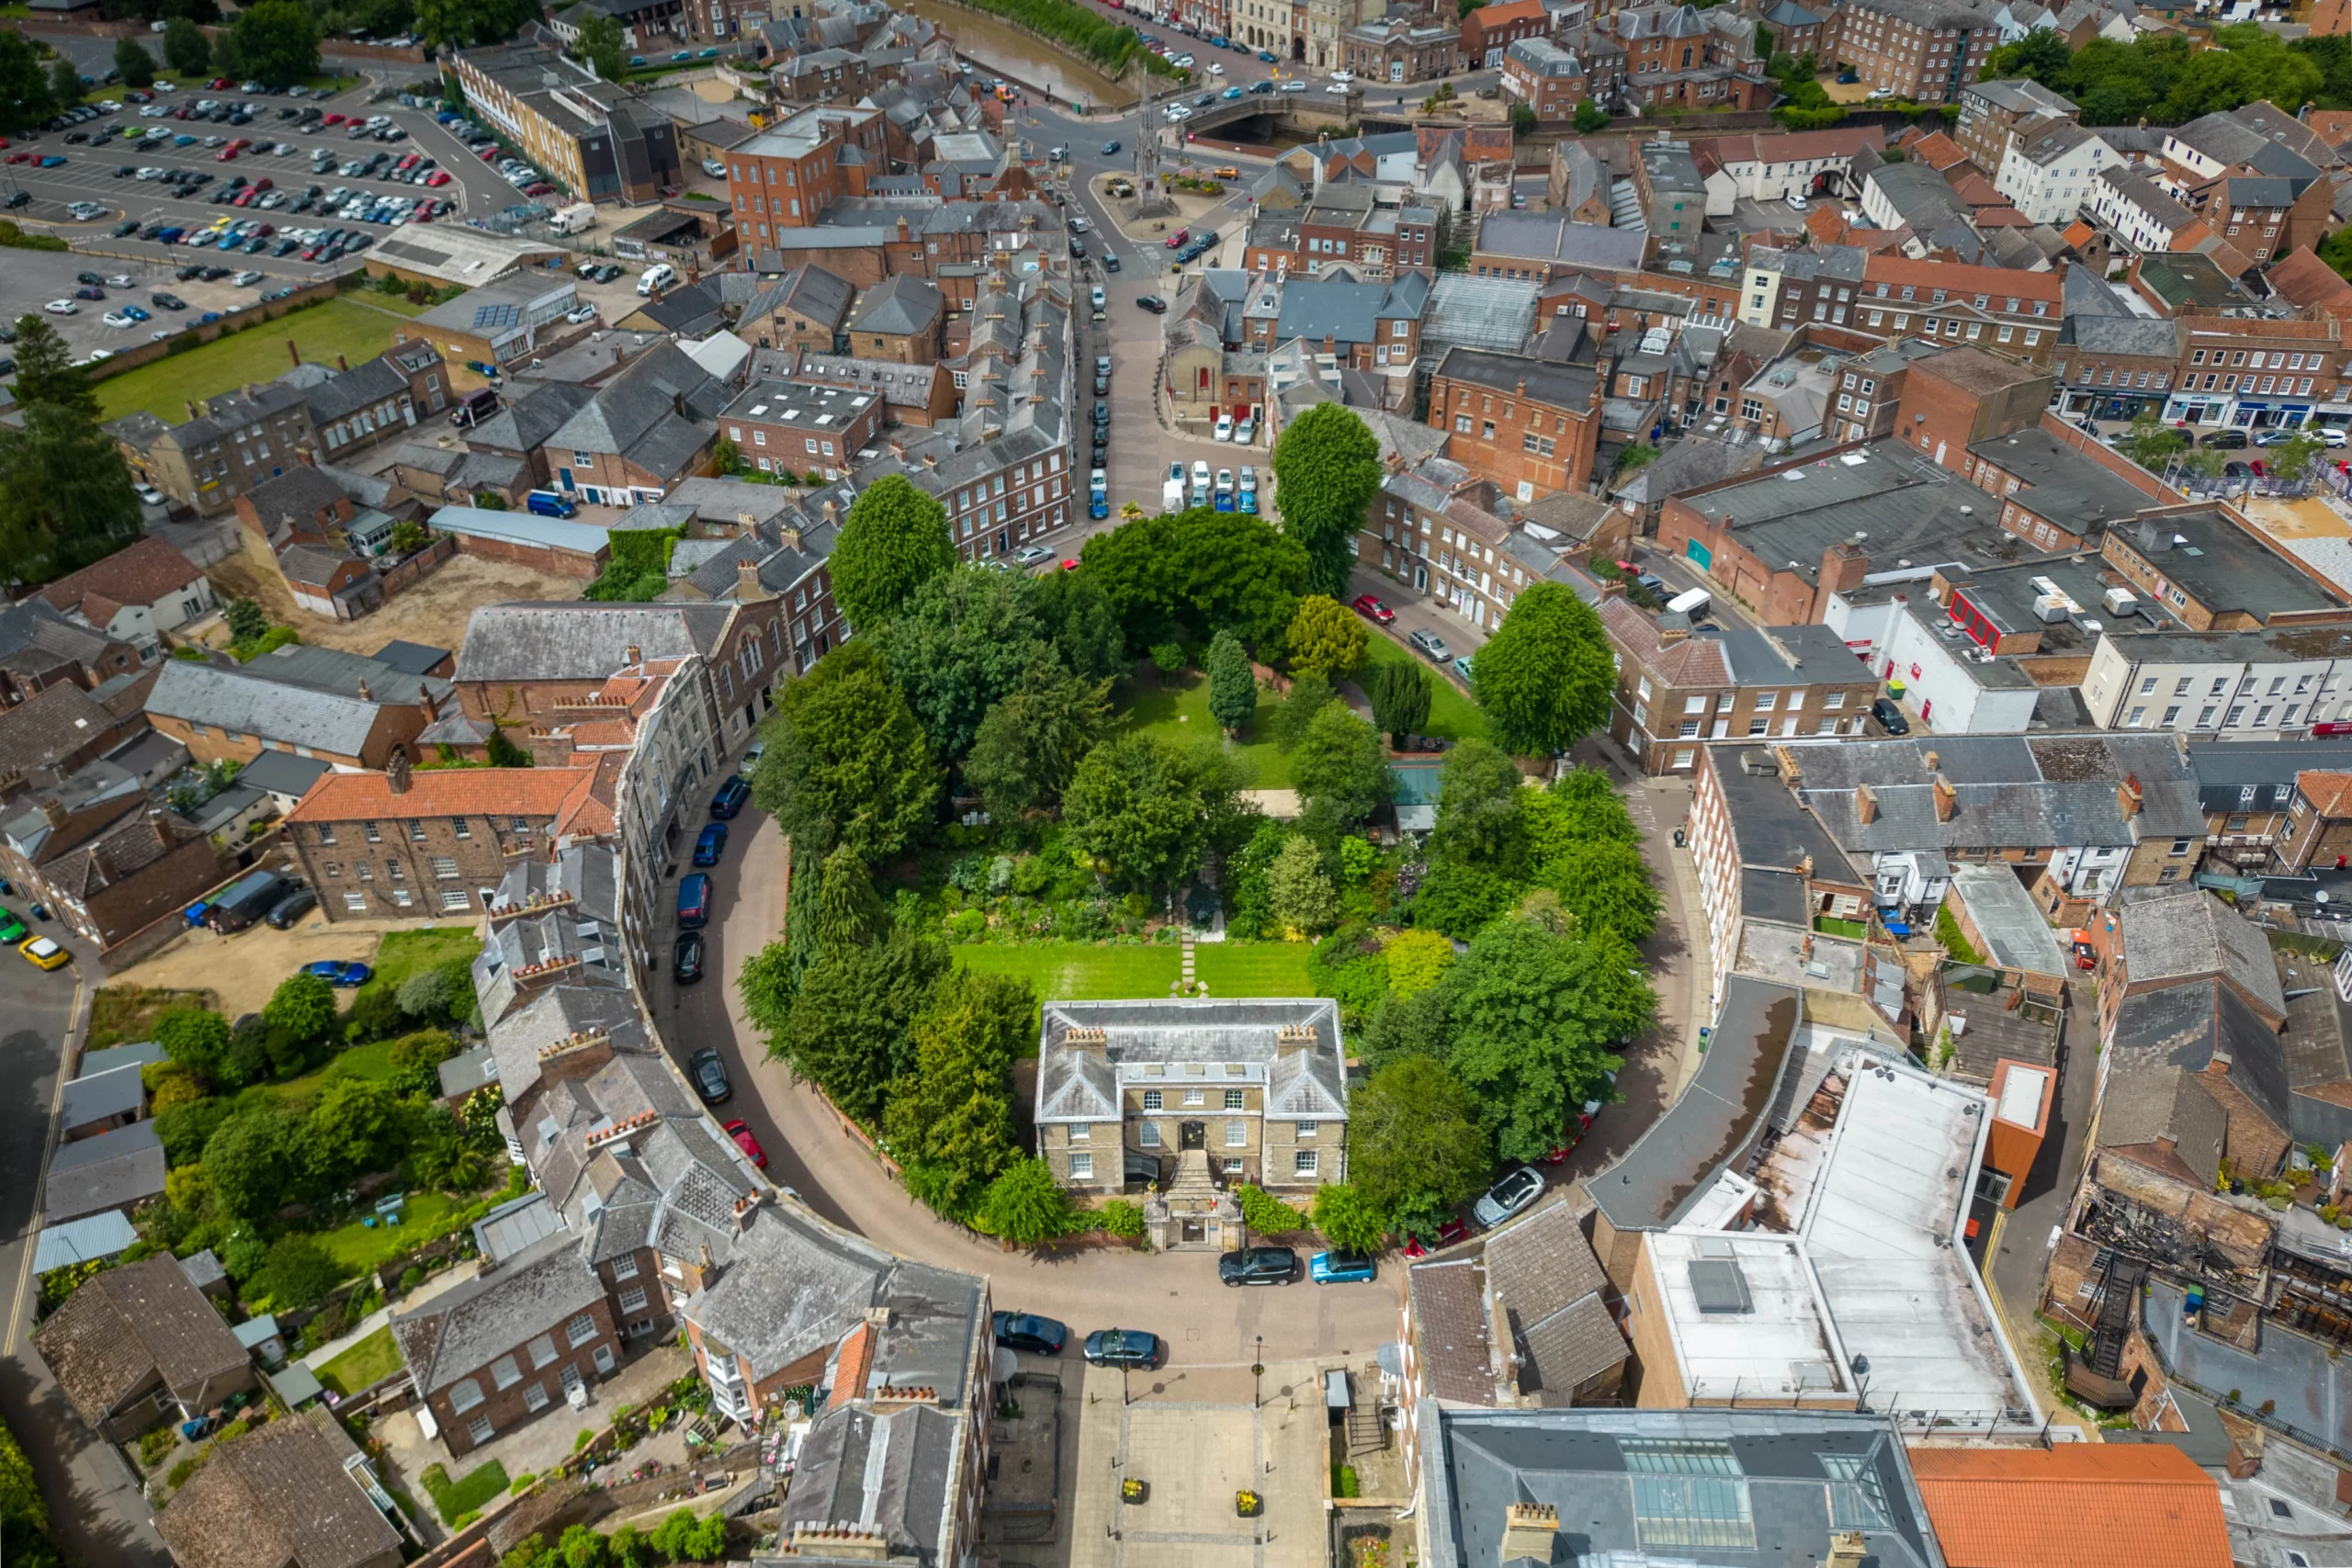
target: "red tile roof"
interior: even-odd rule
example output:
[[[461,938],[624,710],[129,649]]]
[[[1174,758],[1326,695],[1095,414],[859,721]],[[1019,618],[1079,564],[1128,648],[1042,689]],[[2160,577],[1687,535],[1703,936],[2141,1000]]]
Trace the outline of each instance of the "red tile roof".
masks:
[[[595,780],[594,767],[567,768],[441,768],[413,771],[406,793],[394,794],[387,775],[380,773],[329,773],[321,776],[288,817],[288,821],[344,821],[490,815],[555,818],[574,808],[575,797],[585,797]]]
[[[1907,303],[1924,303],[1932,288],[1945,289],[1948,299],[1983,293],[1994,299],[1996,311],[2011,296],[2027,302],[2041,300],[2055,305],[2062,301],[2064,280],[2059,272],[2038,273],[1956,263],[1917,260],[1897,255],[1873,255],[1866,264],[1865,283],[1870,292],[1862,304],[1877,299],[1875,285],[1888,283],[1891,299],[1900,301],[1900,289],[1907,284],[1920,291],[1918,299]],[[2055,311],[2049,318],[2053,328],[2060,323]]]
[[[1924,136],[1910,146],[1908,153],[1941,174],[1951,166],[1969,162],[1967,153],[1944,133],[1939,130]]]
[[[2345,817],[2347,796],[2352,796],[2352,773],[2305,770],[2297,773],[2295,782],[2298,794],[2324,819]]]
[[[2049,1450],[1911,1449],[1911,1464],[1949,1568],[2229,1568],[2233,1558],[2216,1483],[2180,1450],[2161,1444],[2137,1445],[2065,1443]]]
[[[143,537],[124,548],[40,590],[40,596],[60,611],[71,611],[89,597],[112,606],[103,614],[85,611],[93,623],[103,627],[119,606],[152,604],[203,577],[201,571],[174,547],[160,538]]]
[[[2274,290],[2297,305],[2307,309],[2324,303],[2339,310],[2352,302],[2343,297],[2352,294],[2352,285],[2307,247],[2299,247],[2290,255],[2275,264],[2265,276]]]

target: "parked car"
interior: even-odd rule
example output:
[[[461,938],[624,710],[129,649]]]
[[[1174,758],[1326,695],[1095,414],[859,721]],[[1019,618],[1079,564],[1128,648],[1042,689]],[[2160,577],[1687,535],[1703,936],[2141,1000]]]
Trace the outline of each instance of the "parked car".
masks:
[[[1531,1166],[1522,1166],[1498,1181],[1473,1204],[1473,1214],[1482,1225],[1492,1228],[1523,1210],[1543,1195],[1545,1182],[1541,1173]]]
[[[1907,735],[1909,728],[1907,718],[1891,698],[1881,696],[1872,702],[1870,714],[1892,737]]]
[[[1289,1284],[1295,1281],[1300,1274],[1299,1258],[1292,1248],[1282,1247],[1254,1247],[1226,1252],[1218,1259],[1219,1280],[1228,1288],[1249,1285]]]
[[[373,970],[368,964],[355,961],[324,960],[312,962],[303,966],[302,973],[324,979],[332,986],[340,988],[353,988],[366,984],[373,976]]]
[[[712,818],[719,820],[732,819],[738,815],[750,794],[750,786],[746,778],[739,776],[725,781],[715,795],[709,809]]]
[[[708,920],[711,885],[711,878],[706,873],[694,873],[682,879],[679,886],[676,903],[678,921],[682,929],[692,930],[703,928]]]
[[[2230,428],[2209,433],[2200,439],[2199,445],[2208,449],[2243,449],[2250,444],[2246,430],[2239,428]]]
[[[1150,1370],[1160,1364],[1164,1348],[1158,1337],[1147,1331],[1110,1328],[1091,1333],[1083,1343],[1083,1355],[1089,1364]]]
[[[996,1344],[1005,1348],[1039,1355],[1058,1355],[1066,1344],[1069,1333],[1068,1326],[1054,1319],[1031,1314],[997,1311],[992,1314],[992,1327]]]
[[[1138,298],[1136,302],[1139,307],[1151,313],[1164,315],[1169,310],[1169,303],[1163,299],[1155,295],[1146,295]]]
[[[712,866],[718,864],[728,839],[729,829],[725,821],[715,821],[706,825],[698,836],[692,856],[692,863],[697,866]]]
[[[1359,595],[1351,602],[1351,607],[1358,613],[1378,624],[1386,625],[1393,623],[1396,618],[1395,613],[1375,596],[1367,593]]]
[[[695,983],[703,977],[706,951],[705,938],[698,931],[680,933],[673,945],[673,979],[680,984]]]
[[[33,936],[18,943],[17,950],[28,962],[44,970],[55,970],[69,961],[71,953],[51,939],[45,936]]]
[[[287,930],[317,906],[316,893],[307,886],[295,890],[271,908],[265,919],[267,924],[277,930]]]
[[[20,919],[6,908],[0,908],[0,942],[14,943],[21,940],[28,934],[27,929]]]
[[[1408,641],[1414,649],[1434,662],[1442,664],[1447,661],[1451,652],[1441,637],[1431,631],[1415,630],[1408,634]]]
[[[748,1123],[740,1119],[724,1123],[723,1129],[758,1169],[766,1170],[768,1158]]]
[[[1312,1280],[1318,1284],[1369,1282],[1376,1278],[1376,1263],[1373,1258],[1364,1254],[1341,1251],[1327,1251],[1315,1254],[1310,1260],[1309,1274]]]
[[[721,1104],[731,1099],[731,1087],[719,1054],[716,1048],[706,1047],[694,1053],[687,1062],[688,1075],[705,1104]]]

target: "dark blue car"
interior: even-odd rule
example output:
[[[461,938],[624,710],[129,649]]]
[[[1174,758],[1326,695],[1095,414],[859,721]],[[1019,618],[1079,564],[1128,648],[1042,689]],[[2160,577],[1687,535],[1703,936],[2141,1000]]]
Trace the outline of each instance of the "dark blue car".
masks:
[[[340,988],[355,987],[365,985],[373,976],[370,965],[354,961],[327,961],[312,962],[304,965],[304,973],[327,980],[331,986]]]
[[[736,818],[750,794],[750,784],[741,777],[730,778],[722,784],[712,799],[709,809],[713,819],[725,820]]]
[[[712,822],[705,827],[699,834],[692,857],[693,863],[697,866],[712,866],[718,863],[728,838],[729,829],[725,822]]]
[[[677,915],[680,927],[686,930],[700,929],[707,924],[712,879],[706,874],[695,873],[681,880],[677,897]]]

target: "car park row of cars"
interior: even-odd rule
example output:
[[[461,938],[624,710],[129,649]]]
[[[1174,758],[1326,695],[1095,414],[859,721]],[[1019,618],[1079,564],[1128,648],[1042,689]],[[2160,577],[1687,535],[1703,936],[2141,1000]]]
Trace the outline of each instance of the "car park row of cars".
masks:
[[[1213,507],[1216,512],[1254,513],[1258,511],[1257,477],[1254,467],[1242,467],[1238,481],[1232,468],[1218,468],[1213,477],[1205,460],[1195,460],[1191,468],[1189,491],[1186,483],[1186,469],[1182,460],[1171,460],[1163,486],[1163,509],[1170,512],[1187,508]]]

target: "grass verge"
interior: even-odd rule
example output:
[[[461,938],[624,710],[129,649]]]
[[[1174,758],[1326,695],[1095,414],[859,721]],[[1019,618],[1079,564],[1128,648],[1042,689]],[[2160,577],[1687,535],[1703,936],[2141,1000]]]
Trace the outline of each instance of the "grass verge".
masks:
[[[317,1374],[323,1388],[339,1395],[347,1396],[366,1389],[397,1371],[401,1360],[389,1324],[372,1333],[321,1367]]]
[[[1369,677],[1369,666],[1383,663],[1408,663],[1423,669],[1430,673],[1432,694],[1427,734],[1458,741],[1472,737],[1490,739],[1484,715],[1449,670],[1436,668],[1382,634],[1376,633],[1366,643],[1365,668],[1359,670],[1356,680],[1360,687]]]
[[[392,328],[400,317],[361,297],[341,298],[222,336],[211,343],[100,380],[95,384],[103,421],[144,410],[173,424],[187,419],[186,403],[253,383],[267,382],[289,367],[287,343],[292,340],[305,361],[333,365],[339,354],[355,366],[390,348]]]
[[[1209,712],[1207,678],[1197,671],[1166,679],[1152,671],[1122,682],[1117,689],[1116,704],[1131,730],[1180,745],[1190,745],[1220,733]],[[1261,686],[1256,716],[1238,740],[1225,741],[1227,751],[1242,761],[1250,773],[1250,788],[1288,788],[1292,781],[1288,756],[1271,739],[1283,699]]]
[[[1306,970],[1311,944],[1305,942],[1227,942],[1196,944],[1194,952],[1196,979],[1205,986],[1210,998],[1262,997],[1304,998],[1317,994]]]

